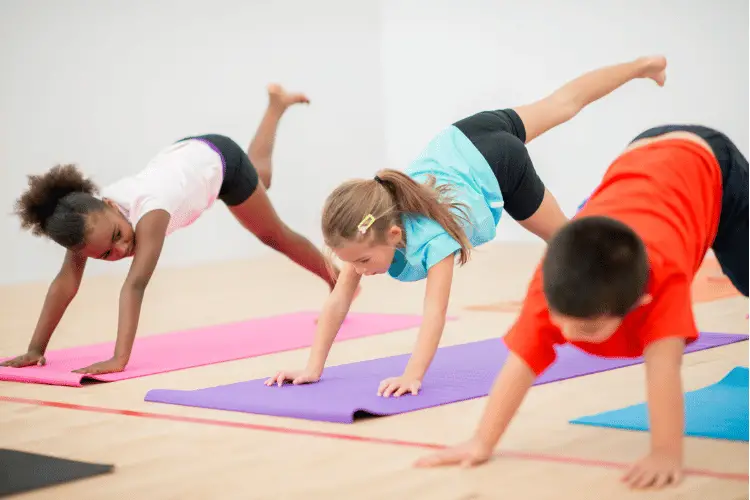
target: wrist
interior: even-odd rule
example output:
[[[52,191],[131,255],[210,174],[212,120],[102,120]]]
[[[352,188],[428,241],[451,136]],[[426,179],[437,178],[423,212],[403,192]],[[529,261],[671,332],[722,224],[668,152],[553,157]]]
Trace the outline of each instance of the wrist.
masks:
[[[424,377],[426,370],[420,367],[407,365],[402,375],[402,378],[417,380],[421,382]]]
[[[112,359],[123,366],[124,367],[129,361],[130,354],[122,354],[115,352]]]
[[[28,355],[29,354],[35,354],[41,356],[45,354],[45,348],[43,347],[38,346],[34,345],[30,345],[27,350]]]
[[[683,454],[682,446],[682,441],[681,439],[676,442],[668,443],[660,443],[662,444],[653,443],[651,447],[652,453],[671,457],[681,459]]]
[[[321,376],[324,368],[324,364],[315,362],[309,362],[305,370],[307,372],[311,374],[315,375],[319,377]]]
[[[404,371],[403,375],[402,373],[402,378],[410,380],[415,380],[421,383],[423,381],[424,375],[425,374],[411,371]]]
[[[489,453],[491,453],[497,444],[497,440],[493,438],[485,433],[479,428],[472,438],[471,441],[477,446]]]

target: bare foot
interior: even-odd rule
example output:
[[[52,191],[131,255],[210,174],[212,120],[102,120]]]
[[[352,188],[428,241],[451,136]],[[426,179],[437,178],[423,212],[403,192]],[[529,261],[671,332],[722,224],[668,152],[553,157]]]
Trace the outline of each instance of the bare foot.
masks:
[[[644,68],[642,76],[645,78],[649,78],[655,81],[660,87],[664,86],[666,79],[666,71],[667,61],[664,56],[649,56],[640,58],[644,65]]]
[[[280,84],[268,84],[267,89],[269,96],[269,105],[277,106],[284,109],[294,104],[302,103],[307,104],[310,102],[306,95],[302,93],[288,93]]]

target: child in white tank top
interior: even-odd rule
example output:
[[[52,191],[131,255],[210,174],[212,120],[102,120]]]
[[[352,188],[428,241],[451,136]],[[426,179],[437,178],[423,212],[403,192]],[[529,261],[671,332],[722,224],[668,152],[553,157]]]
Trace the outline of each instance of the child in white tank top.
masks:
[[[339,270],[329,265],[322,254],[310,241],[292,230],[279,219],[266,193],[271,181],[273,143],[279,120],[290,105],[309,102],[305,95],[288,93],[278,85],[270,85],[268,107],[247,153],[232,140],[222,135],[208,135],[186,138],[165,148],[154,157],[143,170],[103,188],[99,196],[96,184],[84,177],[74,165],[58,165],[42,175],[29,175],[29,186],[16,203],[16,211],[23,227],[38,236],[48,237],[67,249],[61,270],[53,282],[26,354],[4,362],[1,366],[20,367],[44,364],[44,354],[53,331],[79,288],[87,258],[116,261],[131,256],[133,260],[121,292],[126,318],[120,318],[115,349],[112,358],[78,369],[78,373],[99,374],[123,371],[129,361],[145,289],[157,264],[166,236],[194,222],[220,198],[237,220],[263,242],[323,279],[332,290]]]

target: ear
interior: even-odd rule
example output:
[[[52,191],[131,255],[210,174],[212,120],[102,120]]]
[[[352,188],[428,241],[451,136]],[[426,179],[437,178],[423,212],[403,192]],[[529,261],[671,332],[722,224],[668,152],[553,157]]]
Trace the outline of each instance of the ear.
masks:
[[[117,209],[117,206],[115,202],[110,199],[106,198],[102,198],[102,200],[108,207],[113,209]]]
[[[650,294],[645,294],[643,295],[642,295],[638,302],[637,307],[639,307],[647,305],[652,302],[653,298]]]
[[[403,233],[401,228],[396,225],[392,225],[388,230],[386,234],[386,239],[389,245],[394,246],[398,245],[402,240]]]

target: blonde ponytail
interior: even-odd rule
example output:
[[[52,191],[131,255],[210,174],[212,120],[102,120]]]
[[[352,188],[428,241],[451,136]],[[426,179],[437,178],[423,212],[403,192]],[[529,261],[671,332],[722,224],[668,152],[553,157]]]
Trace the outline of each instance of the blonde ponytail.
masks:
[[[400,215],[405,214],[417,214],[432,219],[441,225],[448,234],[460,244],[459,264],[463,265],[469,260],[471,245],[460,221],[469,221],[464,205],[453,201],[449,195],[451,187],[447,185],[436,186],[434,176],[425,184],[420,184],[404,173],[391,169],[385,169],[378,172],[374,178],[349,181],[342,184],[331,193],[325,203],[322,220],[322,231],[327,245],[334,249],[347,241],[361,241],[367,238],[374,238],[375,243],[384,241],[386,231],[394,225],[401,226]],[[372,215],[374,220],[365,233],[359,232],[358,227],[367,215]]]

